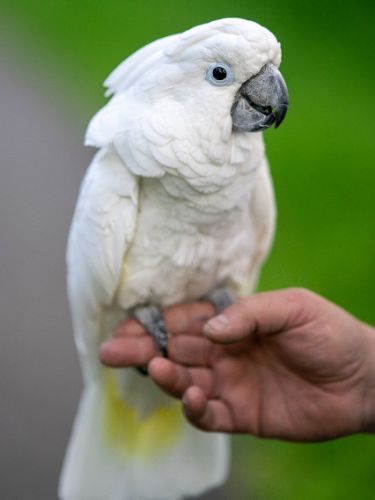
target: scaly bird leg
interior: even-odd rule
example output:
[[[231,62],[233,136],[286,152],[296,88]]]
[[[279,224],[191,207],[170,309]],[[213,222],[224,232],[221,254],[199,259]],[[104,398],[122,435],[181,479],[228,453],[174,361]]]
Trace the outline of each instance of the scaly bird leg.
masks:
[[[226,287],[218,287],[202,297],[202,300],[206,300],[210,302],[214,307],[217,313],[219,314],[232,304],[234,303],[234,296],[230,289]]]
[[[164,357],[168,357],[168,346],[167,348],[169,334],[161,311],[160,309],[154,306],[148,306],[144,307],[139,307],[134,310],[132,314],[141,324],[143,326],[147,333],[151,335],[157,347],[163,355]],[[146,367],[137,367],[137,369],[141,374],[146,375],[148,374]]]
[[[143,326],[147,333],[151,335],[157,347],[164,357],[168,357],[168,346],[167,348],[169,334],[161,311],[160,309],[154,306],[137,307],[132,314],[141,324]],[[220,313],[234,302],[234,297],[231,291],[226,287],[218,287],[202,297],[202,300],[206,300],[212,303],[217,313]],[[146,367],[137,367],[137,369],[141,374],[146,375],[148,374]]]

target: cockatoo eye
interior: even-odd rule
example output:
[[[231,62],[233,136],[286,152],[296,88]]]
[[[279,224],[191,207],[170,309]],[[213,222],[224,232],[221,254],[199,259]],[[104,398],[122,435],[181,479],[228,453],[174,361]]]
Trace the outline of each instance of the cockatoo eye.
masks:
[[[214,63],[209,67],[207,71],[206,78],[211,84],[219,86],[228,85],[234,81],[234,77],[233,72],[231,68],[228,64],[224,63]]]

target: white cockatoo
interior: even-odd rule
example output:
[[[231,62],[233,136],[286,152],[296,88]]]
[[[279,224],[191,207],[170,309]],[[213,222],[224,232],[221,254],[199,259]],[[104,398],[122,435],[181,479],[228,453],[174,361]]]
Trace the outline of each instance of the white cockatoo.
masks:
[[[288,96],[286,87],[278,68],[281,56],[279,44],[273,34],[256,23],[240,19],[222,19],[153,42],[126,59],[105,81],[111,100],[90,120],[85,143],[99,148],[83,181],[68,242],[68,290],[76,342],[84,379],[84,389],[61,476],[59,495],[62,500],[174,500],[198,494],[221,483],[228,474],[228,436],[200,432],[184,420],[178,403],[161,392],[149,379],[134,369],[109,369],[98,362],[98,348],[101,342],[110,337],[116,324],[132,313],[141,321],[166,355],[166,332],[159,309],[173,304],[208,297],[219,307],[227,303],[223,286],[237,297],[249,293],[254,287],[260,266],[270,246],[274,228],[275,211],[273,193],[261,131],[280,124],[287,110]]]

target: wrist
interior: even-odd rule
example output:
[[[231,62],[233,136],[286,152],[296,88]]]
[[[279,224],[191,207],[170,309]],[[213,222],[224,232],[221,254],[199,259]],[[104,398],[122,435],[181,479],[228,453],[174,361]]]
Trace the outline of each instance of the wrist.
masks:
[[[365,366],[364,389],[363,394],[364,402],[363,409],[364,407],[363,432],[371,433],[375,433],[375,329],[368,325],[364,325],[367,344]]]

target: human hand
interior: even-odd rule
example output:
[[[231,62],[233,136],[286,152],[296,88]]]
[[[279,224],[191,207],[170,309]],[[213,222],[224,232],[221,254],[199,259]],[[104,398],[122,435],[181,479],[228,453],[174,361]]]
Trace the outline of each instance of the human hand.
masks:
[[[169,359],[157,357],[152,339],[143,332],[142,327],[132,320],[120,326],[115,339],[104,344],[101,350],[101,361],[112,366],[148,365],[150,375],[161,388],[173,396],[183,398],[185,415],[195,426],[208,431],[235,432],[247,432],[260,437],[270,437],[298,441],[313,441],[329,439],[357,432],[374,430],[375,424],[375,333],[372,328],[362,323],[337,306],[306,290],[289,289],[280,291],[258,294],[239,301],[204,326],[205,338],[200,335],[203,325],[213,314],[212,306],[206,303],[198,303],[170,308],[165,312],[167,326],[173,335],[169,342]]]

